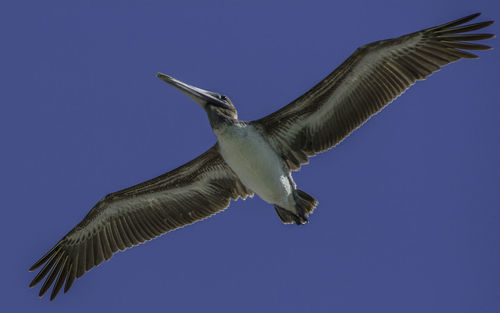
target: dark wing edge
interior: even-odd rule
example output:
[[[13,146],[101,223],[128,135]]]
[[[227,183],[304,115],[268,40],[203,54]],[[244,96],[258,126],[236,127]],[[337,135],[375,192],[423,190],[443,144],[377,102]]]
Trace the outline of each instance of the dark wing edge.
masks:
[[[307,163],[309,157],[333,147],[380,110],[400,95],[418,80],[422,80],[443,66],[463,58],[477,58],[477,56],[463,50],[490,50],[489,46],[468,42],[493,38],[494,34],[465,34],[471,31],[478,30],[490,25],[495,21],[488,21],[465,25],[462,25],[478,17],[481,13],[476,13],[445,24],[392,39],[374,42],[361,47],[328,76],[303,95],[288,105],[269,115],[252,123],[271,138],[271,142],[280,152],[292,170],[298,170],[301,164]]]
[[[32,288],[48,275],[39,292],[41,298],[54,282],[50,300],[53,300],[65,282],[64,294],[68,291],[76,278],[81,277],[85,272],[98,265],[104,260],[108,260],[118,250],[122,251],[173,230],[206,218],[227,208],[231,199],[245,198],[254,194],[245,188],[234,173],[227,165],[220,155],[216,145],[197,158],[180,167],[154,179],[108,195],[98,202],[83,220],[66,235],[48,252],[29,269],[32,271],[44,265],[30,284]]]

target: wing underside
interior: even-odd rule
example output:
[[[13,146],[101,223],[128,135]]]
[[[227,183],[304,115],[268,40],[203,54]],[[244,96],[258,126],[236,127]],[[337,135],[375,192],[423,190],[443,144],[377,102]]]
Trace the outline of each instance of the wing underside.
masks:
[[[85,272],[98,265],[104,260],[108,260],[117,251],[129,248],[173,230],[206,218],[226,208],[231,199],[244,198],[252,193],[244,187],[219,154],[216,145],[194,160],[168,173],[154,179],[107,196],[97,203],[87,216],[38,261],[29,269],[32,271],[44,265],[29,286],[32,287],[47,277],[42,286],[39,295],[43,296],[53,283],[51,299],[52,301],[65,283],[64,293],[68,291],[76,278],[81,277]]]
[[[308,161],[308,157],[335,146],[354,130],[392,101],[418,80],[422,80],[443,66],[463,58],[476,58],[477,56],[465,50],[486,50],[492,48],[475,42],[495,37],[491,34],[475,33],[468,33],[491,25],[494,21],[489,21],[463,25],[480,15],[474,14],[451,22],[393,39],[379,41],[368,44],[358,49],[343,63],[323,80],[306,93],[285,107],[263,118],[252,123],[266,133],[287,161],[290,168],[295,170]]]

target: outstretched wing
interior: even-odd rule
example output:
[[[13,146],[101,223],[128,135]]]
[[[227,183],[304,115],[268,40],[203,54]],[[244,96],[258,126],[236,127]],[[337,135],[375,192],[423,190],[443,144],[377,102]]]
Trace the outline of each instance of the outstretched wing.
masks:
[[[108,195],[98,202],[83,220],[66,235],[47,253],[29,269],[32,271],[45,264],[29,286],[32,287],[48,276],[41,288],[39,295],[43,296],[55,280],[51,296],[52,301],[66,281],[64,292],[68,291],[75,279],[82,276],[85,272],[98,265],[104,260],[108,260],[117,251],[126,249],[161,235],[171,230],[190,224],[208,217],[226,208],[232,199],[252,195],[251,191],[247,190],[221,157],[216,145],[197,158],[178,168],[154,179]]]
[[[343,63],[323,80],[306,93],[285,107],[263,118],[251,123],[263,131],[285,159],[291,169],[295,170],[308,161],[308,157],[333,147],[385,106],[397,97],[418,80],[422,80],[445,65],[463,58],[477,58],[477,56],[462,50],[483,50],[492,49],[489,46],[467,42],[493,38],[493,34],[464,34],[491,25],[493,21],[464,25],[481,14],[477,13],[451,22],[393,39],[379,41],[368,44],[358,49]]]

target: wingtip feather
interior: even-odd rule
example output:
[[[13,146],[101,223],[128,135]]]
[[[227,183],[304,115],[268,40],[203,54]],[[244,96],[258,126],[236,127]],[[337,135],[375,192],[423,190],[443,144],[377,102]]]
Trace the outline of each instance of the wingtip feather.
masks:
[[[33,288],[37,283],[36,284],[35,280],[32,280],[30,284],[29,283],[29,288]]]
[[[450,28],[467,23],[481,15],[480,11],[479,13],[475,13],[443,24],[427,29],[426,31],[437,31],[445,29]]]

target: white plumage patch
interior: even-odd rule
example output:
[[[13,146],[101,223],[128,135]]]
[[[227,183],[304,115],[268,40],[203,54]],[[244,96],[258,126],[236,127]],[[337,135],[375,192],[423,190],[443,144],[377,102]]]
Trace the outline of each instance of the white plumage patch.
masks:
[[[267,202],[294,210],[294,205],[291,182],[288,178],[288,171],[283,161],[276,153],[267,142],[255,129],[252,125],[244,124],[237,124],[218,129],[215,133],[219,140],[220,153],[226,162],[237,175],[243,184],[254,192]]]

